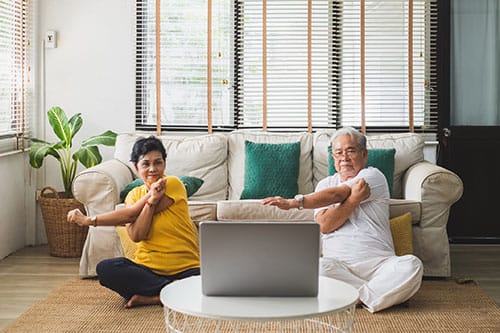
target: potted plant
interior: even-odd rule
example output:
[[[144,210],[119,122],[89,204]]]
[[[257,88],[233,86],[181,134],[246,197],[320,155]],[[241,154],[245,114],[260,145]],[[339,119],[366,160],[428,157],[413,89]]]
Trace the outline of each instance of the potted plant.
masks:
[[[54,157],[59,163],[64,188],[64,192],[58,192],[51,187],[44,187],[38,200],[41,208],[51,255],[65,257],[75,257],[80,256],[88,229],[77,226],[66,222],[66,215],[69,210],[76,208],[84,209],[82,204],[72,197],[71,187],[76,174],[78,161],[87,168],[97,165],[103,160],[97,145],[115,146],[116,134],[109,130],[99,135],[93,136],[82,142],[79,150],[73,151],[73,139],[83,125],[83,120],[80,113],[75,114],[69,119],[61,108],[56,106],[47,111],[48,120],[59,141],[53,143],[31,137],[25,138],[33,143],[29,149],[29,163],[34,168],[40,168],[43,164],[44,159],[49,156]]]

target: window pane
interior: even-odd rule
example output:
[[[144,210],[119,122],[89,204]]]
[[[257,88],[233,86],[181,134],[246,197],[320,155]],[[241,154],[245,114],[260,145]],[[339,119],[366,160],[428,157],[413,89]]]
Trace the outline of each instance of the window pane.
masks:
[[[409,127],[409,77],[408,54],[408,1],[392,0],[383,1],[365,1],[365,97],[366,127],[396,128]],[[429,17],[430,9],[435,8],[430,6],[433,1],[413,0],[413,54],[413,107],[415,127],[427,128],[438,124],[431,124],[429,120],[432,110],[431,105],[437,102],[432,94],[430,82],[435,71],[435,51],[430,48],[431,39],[436,37],[430,34],[432,27]],[[360,2],[356,0],[343,0],[341,61],[342,65],[342,81],[340,114],[342,118],[342,125],[361,126],[361,39]]]
[[[207,126],[207,0],[180,1],[166,0],[161,2],[161,74],[161,100],[162,124],[173,126]],[[231,30],[229,1],[225,0],[221,1],[215,0],[212,7],[213,24],[212,29],[212,120],[215,125],[226,125],[231,123],[233,118],[230,112],[230,90],[231,80],[230,68],[231,56],[230,52]],[[139,113],[139,124],[156,125],[156,96],[155,11],[155,1],[139,1],[138,8],[137,52],[138,92],[138,107],[144,113]]]
[[[29,41],[29,9],[27,1],[4,0],[0,0],[0,139],[6,139],[22,135],[26,132],[28,125],[26,120],[30,103],[28,99],[30,90],[28,86],[29,80],[29,76],[28,63],[30,58]],[[0,151],[15,149],[21,147],[11,146],[10,143],[5,145],[3,141],[0,145]]]
[[[311,2],[311,36],[308,35],[308,0],[268,0],[264,9],[262,0],[214,0],[212,25],[213,125],[229,128],[258,128],[303,130],[308,128],[309,110],[313,129],[361,125],[361,25],[359,0],[316,0]],[[166,0],[162,2],[161,25],[161,117],[163,126],[207,127],[207,0],[184,2]],[[410,94],[408,52],[409,9],[407,0],[366,1],[365,2],[365,72],[365,119],[369,131],[407,131],[410,126]],[[413,0],[412,17],[412,50],[413,122],[417,131],[437,131],[436,54],[437,0]],[[138,1],[137,57],[138,89],[137,97],[138,125],[156,125],[155,36],[154,0]],[[263,18],[266,14],[266,32],[264,37]],[[307,57],[310,36],[311,58]],[[264,125],[264,108],[267,112]]]
[[[305,129],[308,125],[308,2],[299,0],[285,0],[283,1],[267,1],[266,15],[267,19],[266,45],[267,87],[267,126],[271,128],[292,128]],[[263,83],[263,17],[262,1],[239,0],[238,3],[240,16],[236,17],[238,29],[235,46],[236,52],[238,96],[235,104],[238,112],[238,126],[243,127],[263,127],[264,88]],[[323,127],[328,126],[329,94],[330,73],[329,68],[329,4],[327,0],[312,1],[311,64],[312,110],[313,126]]]

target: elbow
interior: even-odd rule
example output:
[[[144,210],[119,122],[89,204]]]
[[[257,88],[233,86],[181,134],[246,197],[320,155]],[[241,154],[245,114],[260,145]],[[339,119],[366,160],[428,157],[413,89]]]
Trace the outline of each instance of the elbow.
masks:
[[[320,224],[320,232],[323,234],[328,234],[329,232],[328,228],[327,228],[322,224]]]
[[[326,234],[330,232],[330,231],[326,222],[324,218],[322,217],[318,217],[317,219],[317,223],[318,223],[320,227],[320,231],[322,234]]]
[[[136,243],[141,241],[145,239],[144,238],[139,232],[135,232],[132,230],[131,229],[128,233],[129,237],[132,241]]]
[[[131,211],[133,210],[129,210],[125,213],[127,214],[124,217],[124,221],[125,219],[126,223],[130,223],[136,220],[138,215],[133,212]]]
[[[134,242],[136,243],[141,241],[141,239],[139,237],[135,236],[130,236],[130,239]]]

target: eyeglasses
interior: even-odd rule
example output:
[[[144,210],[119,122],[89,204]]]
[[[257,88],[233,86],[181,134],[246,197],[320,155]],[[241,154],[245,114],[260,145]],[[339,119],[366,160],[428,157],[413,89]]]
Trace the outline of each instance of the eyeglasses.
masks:
[[[333,153],[334,158],[339,158],[345,155],[347,157],[351,157],[356,155],[359,151],[358,149],[354,148],[347,148],[347,149],[343,151],[341,150],[334,150]]]

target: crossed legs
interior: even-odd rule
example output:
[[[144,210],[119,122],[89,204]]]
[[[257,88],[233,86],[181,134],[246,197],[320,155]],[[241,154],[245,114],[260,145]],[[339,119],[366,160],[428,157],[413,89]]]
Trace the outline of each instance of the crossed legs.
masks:
[[[350,284],[359,290],[360,300],[365,308],[372,313],[385,309],[397,304],[405,302],[417,292],[421,284],[423,272],[423,266],[420,260],[416,256],[410,255],[403,256],[392,256],[384,258],[377,258],[365,259],[354,262],[347,263],[333,258],[321,258],[320,263],[320,275],[335,278]]]

